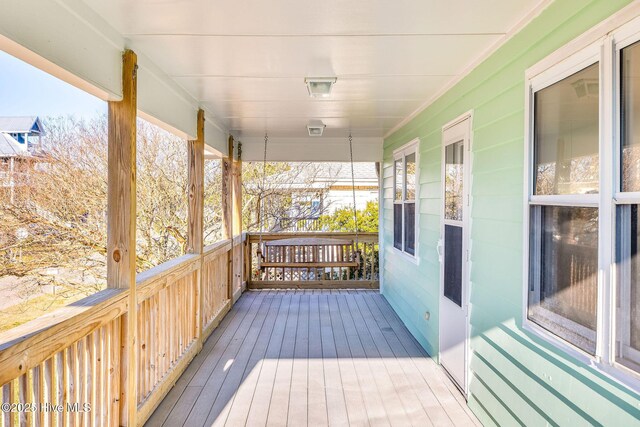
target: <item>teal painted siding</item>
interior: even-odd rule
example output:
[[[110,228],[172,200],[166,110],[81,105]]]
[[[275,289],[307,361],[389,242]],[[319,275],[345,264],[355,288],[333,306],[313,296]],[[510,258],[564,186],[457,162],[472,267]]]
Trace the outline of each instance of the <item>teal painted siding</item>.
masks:
[[[528,25],[443,96],[385,141],[383,169],[382,239],[385,243],[383,266],[383,293],[413,334],[429,353],[435,356],[438,352],[438,320],[439,266],[436,248],[440,227],[441,183],[441,129],[444,124],[469,110],[473,110],[473,150],[471,232],[471,373],[469,405],[485,425],[640,425],[640,396],[521,329],[522,299],[524,93],[525,70],[568,42],[628,4],[629,0],[597,0],[591,1],[557,0]],[[393,151],[416,137],[420,137],[419,152],[419,191],[418,264],[414,263],[397,253],[392,244]],[[425,320],[425,311],[432,313],[429,321]]]

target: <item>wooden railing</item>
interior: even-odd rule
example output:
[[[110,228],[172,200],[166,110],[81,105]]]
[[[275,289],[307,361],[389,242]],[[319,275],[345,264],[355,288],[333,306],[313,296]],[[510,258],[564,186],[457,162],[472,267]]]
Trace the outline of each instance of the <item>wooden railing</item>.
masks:
[[[261,241],[259,233],[246,233],[246,245],[245,268],[249,288],[379,288],[379,254],[377,233],[359,233],[356,240],[355,233],[327,232],[296,232],[294,233],[262,233],[262,245],[273,245],[280,240],[286,243],[277,246],[280,254],[268,251],[266,247],[261,248],[262,255],[269,253],[270,259],[258,260],[257,251]],[[355,259],[359,260],[356,267],[349,265]],[[353,255],[358,253],[357,258]]]
[[[61,426],[73,425],[92,426],[119,426],[127,423],[128,399],[135,399],[138,425],[144,423],[176,381],[231,306],[234,293],[232,283],[232,261],[234,249],[242,257],[244,247],[239,236],[237,248],[232,247],[231,238],[205,248],[203,255],[186,255],[139,274],[136,280],[136,343],[137,357],[134,367],[127,363],[128,343],[127,316],[132,314],[128,305],[130,289],[107,289],[0,335],[0,400],[4,406],[0,416],[0,426],[26,425]],[[129,374],[137,377],[136,396],[128,396],[126,384]],[[243,265],[240,258],[235,269],[241,272]]]
[[[278,222],[278,226],[281,231],[288,232],[309,232],[311,231],[316,232],[321,230],[322,224],[319,218],[281,218]]]

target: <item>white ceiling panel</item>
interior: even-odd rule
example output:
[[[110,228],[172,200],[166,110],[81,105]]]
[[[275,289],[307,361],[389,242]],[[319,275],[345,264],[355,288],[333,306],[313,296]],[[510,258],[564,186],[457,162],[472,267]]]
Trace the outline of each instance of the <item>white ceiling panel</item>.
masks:
[[[210,106],[217,109],[217,117],[227,118],[238,117],[278,117],[307,118],[312,116],[316,118],[331,117],[342,117],[346,116],[353,117],[373,116],[377,117],[404,118],[406,110],[415,105],[415,101],[381,101],[373,103],[366,101],[332,101],[314,102],[314,100],[307,100],[303,101],[291,101],[284,104],[279,101],[256,102],[252,101],[238,102],[232,101]]]
[[[211,100],[216,103],[235,101],[241,102],[248,101],[262,102],[267,101],[303,101],[310,100],[304,82],[304,77],[274,78],[195,77],[176,77],[175,79],[180,85],[199,99],[206,100]],[[427,76],[395,76],[356,78],[340,76],[334,86],[330,101],[366,101],[407,100],[424,101],[454,76]],[[321,99],[316,101],[320,103],[327,100]]]
[[[228,119],[230,129],[235,130],[240,130],[246,135],[249,129],[256,129],[259,134],[264,134],[265,130],[272,134],[278,134],[278,130],[289,130],[302,129],[301,136],[307,135],[306,125],[310,122],[308,118],[283,117],[266,118],[249,117],[245,118],[232,118]],[[355,132],[360,128],[373,129],[389,129],[397,123],[398,118],[364,117],[356,117],[352,118],[340,117],[326,117],[321,120],[327,126],[327,130],[332,129],[351,129]]]
[[[493,47],[500,43],[514,27],[540,10],[550,0],[348,0],[326,0],[322,2],[303,0],[109,0],[82,0],[112,27],[128,39],[128,45],[151,60],[179,85],[200,102],[209,115],[235,135],[255,142],[266,131],[275,138],[308,141],[306,125],[310,120],[321,120],[326,124],[325,137],[343,138],[351,131],[356,136],[377,141],[465,72]],[[309,99],[304,82],[304,77],[338,77],[330,98],[324,99]]]
[[[481,51],[498,40],[498,35],[421,35],[417,36],[344,36],[272,37],[188,36],[134,36],[132,47],[144,52],[171,76],[285,77],[324,76],[351,76],[454,75]]]
[[[303,0],[248,0],[244,1],[206,0],[84,0],[124,35],[150,34],[268,34],[272,35],[293,34],[399,34],[504,33],[516,23],[529,10],[540,2],[529,0],[393,0],[326,0],[322,2]]]

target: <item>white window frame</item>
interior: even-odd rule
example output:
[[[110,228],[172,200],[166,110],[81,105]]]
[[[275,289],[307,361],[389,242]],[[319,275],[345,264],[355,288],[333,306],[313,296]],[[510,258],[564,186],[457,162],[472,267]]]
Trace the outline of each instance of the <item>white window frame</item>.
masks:
[[[418,151],[419,145],[419,138],[415,138],[393,152],[393,204],[395,210],[395,205],[403,205],[401,218],[402,249],[395,248],[395,236],[393,236],[392,248],[398,253],[415,263],[419,260],[418,253],[419,232],[418,228],[419,210],[418,204],[419,200],[419,155]],[[414,226],[414,254],[406,253],[405,230],[405,218],[404,205],[407,203],[413,203],[415,211]],[[413,200],[406,200],[407,175],[406,162],[406,157],[411,154],[414,154],[416,163],[415,182],[415,196]],[[403,180],[401,200],[396,200],[395,196],[396,192],[396,171],[395,164],[397,160],[402,160],[403,170]],[[395,222],[393,222],[394,232],[395,234]]]
[[[615,262],[616,226],[616,207],[622,204],[640,204],[640,193],[620,193],[619,155],[620,151],[619,58],[621,49],[640,40],[640,2],[634,2],[576,39],[556,51],[527,70],[525,76],[525,137],[523,257],[523,282],[522,327],[536,337],[550,343],[564,352],[604,375],[637,392],[640,390],[640,374],[616,362],[616,314],[617,270]],[[529,276],[530,210],[531,205],[576,206],[598,206],[598,294],[595,356],[589,354],[528,319]],[[599,109],[599,172],[600,178],[599,195],[556,195],[546,196],[534,195],[533,135],[534,93],[567,77],[595,62],[599,62],[600,78]]]

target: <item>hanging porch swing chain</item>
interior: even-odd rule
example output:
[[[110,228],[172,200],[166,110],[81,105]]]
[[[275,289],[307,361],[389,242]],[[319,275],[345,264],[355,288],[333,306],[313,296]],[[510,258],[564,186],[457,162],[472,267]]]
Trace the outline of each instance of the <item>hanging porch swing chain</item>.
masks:
[[[260,251],[260,256],[262,256],[262,250],[264,227],[265,197],[266,170],[267,152],[268,139],[268,135],[265,131],[264,144],[264,150],[262,170],[261,200],[260,207],[260,238],[258,247]]]
[[[358,223],[356,205],[355,177],[354,170],[353,150],[352,143],[352,136],[350,132],[349,137],[350,161],[351,171],[352,185],[353,207],[353,211],[355,230],[355,240],[356,254],[358,251]]]

